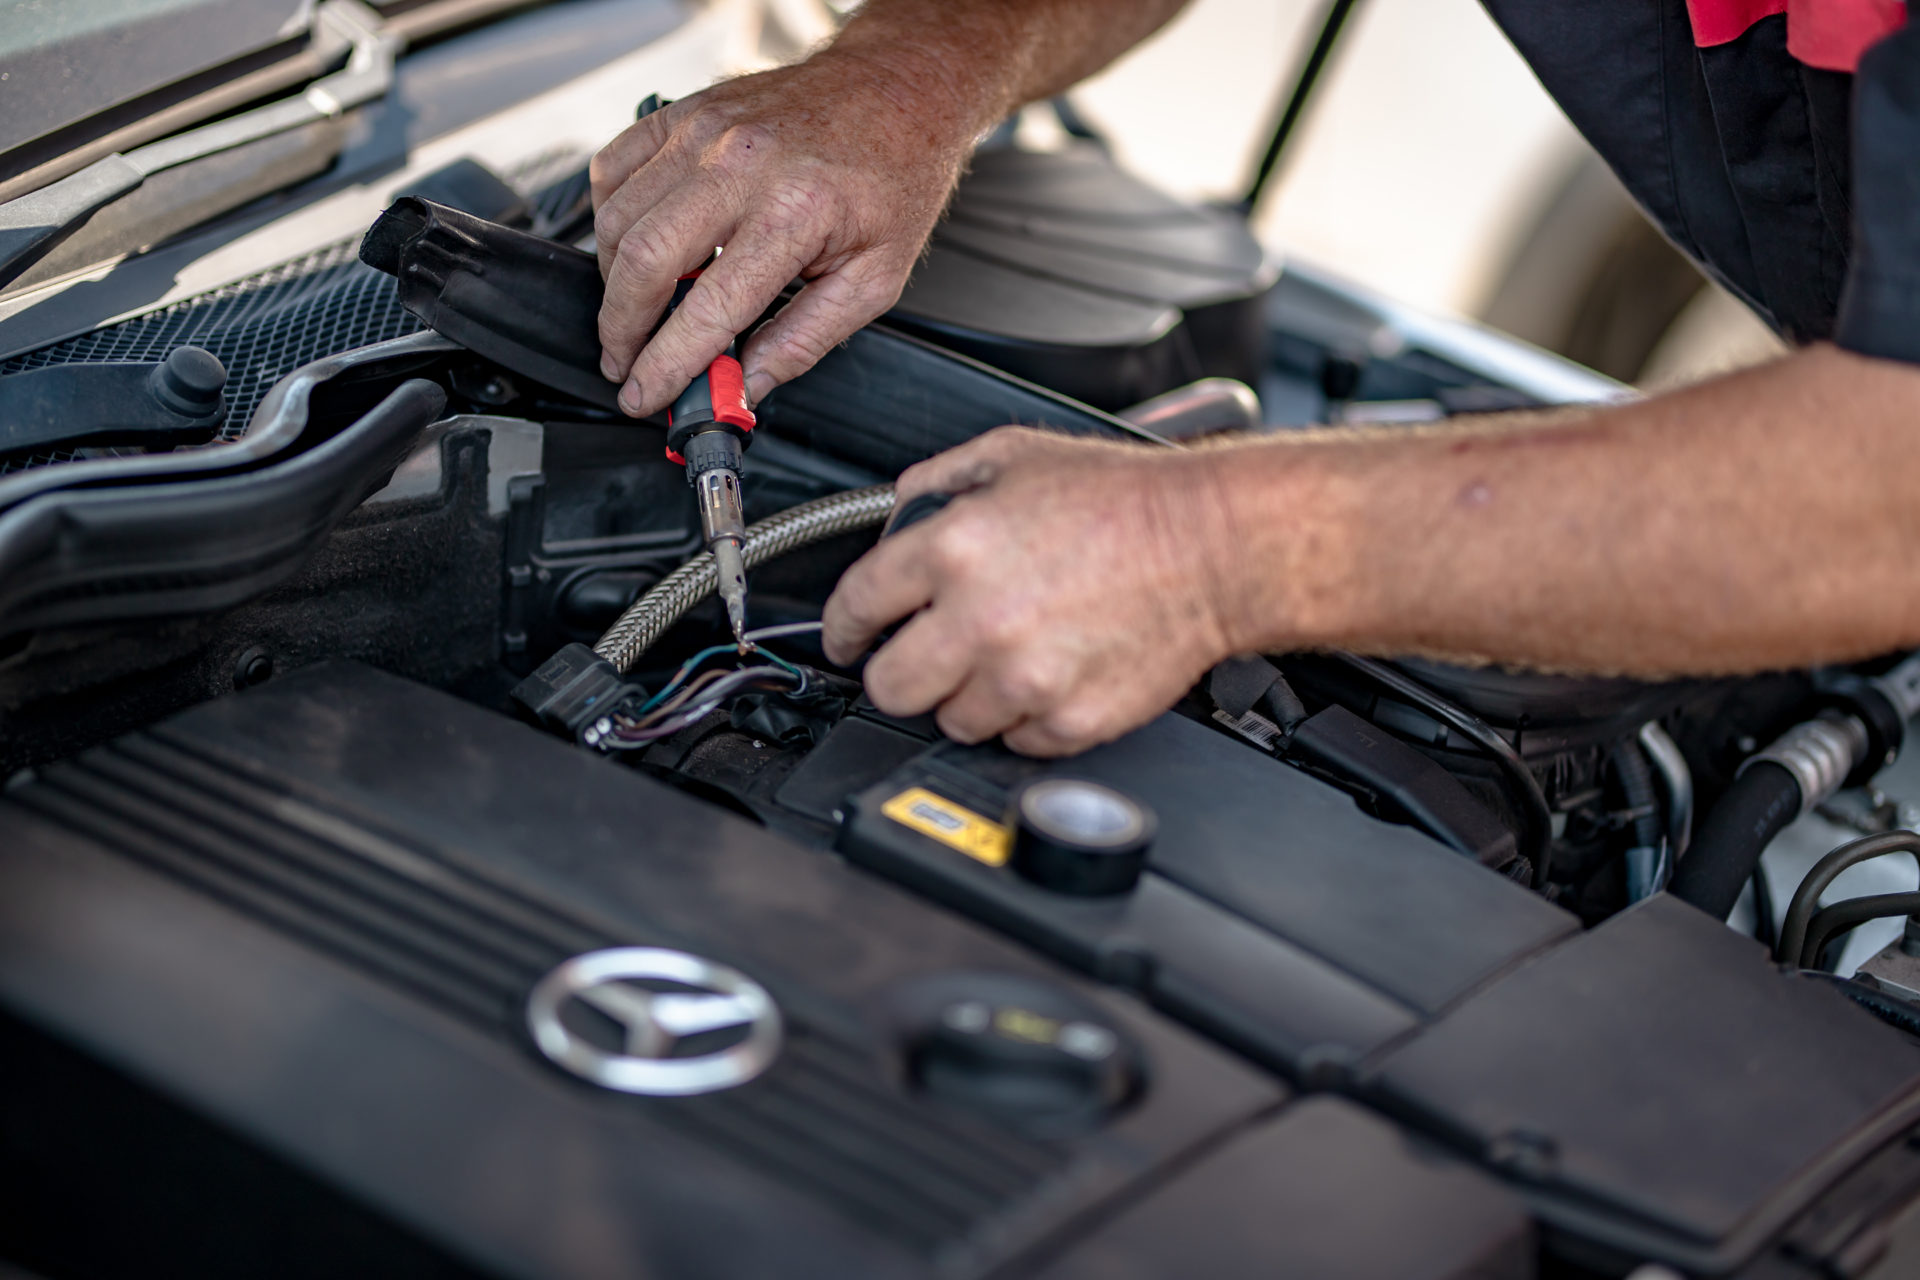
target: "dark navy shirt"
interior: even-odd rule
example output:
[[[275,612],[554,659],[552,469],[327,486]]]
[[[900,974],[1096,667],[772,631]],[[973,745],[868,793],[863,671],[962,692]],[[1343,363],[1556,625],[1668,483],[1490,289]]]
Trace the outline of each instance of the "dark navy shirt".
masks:
[[[1794,343],[1830,339],[1857,353],[1920,363],[1920,21],[1897,27],[1868,46],[1853,73],[1808,65],[1790,46],[1787,13],[1762,17],[1725,42],[1702,45],[1685,0],[1482,0],[1567,114],[1666,234],[1709,273]]]

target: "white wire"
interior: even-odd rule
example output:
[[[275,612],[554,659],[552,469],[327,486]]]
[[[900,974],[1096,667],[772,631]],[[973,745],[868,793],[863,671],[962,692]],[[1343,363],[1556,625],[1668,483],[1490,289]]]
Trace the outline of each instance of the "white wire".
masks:
[[[764,640],[821,632],[823,624],[819,620],[778,625],[745,632],[742,639],[750,643],[757,643]]]

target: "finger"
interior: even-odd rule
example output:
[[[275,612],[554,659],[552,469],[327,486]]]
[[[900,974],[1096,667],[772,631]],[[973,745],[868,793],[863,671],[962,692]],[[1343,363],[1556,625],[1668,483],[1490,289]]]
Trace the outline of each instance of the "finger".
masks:
[[[658,151],[610,195],[596,212],[596,244],[604,272],[632,225],[679,194],[699,191],[715,204],[739,210],[745,207],[753,174],[765,167],[771,139],[763,126],[727,124],[715,112],[685,112]]]
[[[891,308],[903,288],[909,269],[896,268],[875,256],[862,255],[837,270],[811,282],[751,337],[743,351],[742,362],[750,398],[755,404],[774,388],[813,367],[827,352]]]
[[[657,207],[628,231],[609,270],[598,326],[603,349],[601,370],[614,380],[629,376],[649,333],[670,300],[678,279],[710,257],[714,246],[732,230],[733,213],[698,191],[689,191]],[[643,396],[631,385],[621,391],[622,407],[638,417]]]
[[[860,656],[883,628],[931,603],[933,583],[930,564],[924,555],[923,529],[915,528],[883,541],[844,573],[823,610],[822,645],[830,661],[847,666]]]
[[[667,405],[744,330],[759,318],[820,247],[797,238],[738,238],[727,244],[725,251],[703,274],[658,332],[648,341],[632,364],[632,375],[642,390],[639,413],[655,412]]]
[[[1046,712],[1032,715],[1021,725],[1003,735],[1007,747],[1021,754],[1045,757],[1076,755],[1115,739],[1151,719],[1178,695],[1170,695],[1164,702],[1150,696],[1149,702],[1131,706],[1117,703],[1112,684],[1098,681],[1080,681],[1048,698]]]
[[[901,503],[925,493],[962,493],[990,485],[999,475],[1010,458],[1017,454],[1027,438],[1043,434],[1019,427],[1001,427],[908,468],[896,480],[896,502]]]
[[[599,210],[639,170],[648,163],[664,148],[672,133],[676,104],[670,104],[627,127],[591,158],[589,165],[590,192],[594,209]]]
[[[1054,758],[1077,755],[1117,735],[1099,728],[1092,718],[1068,705],[1047,715],[1030,717],[1018,725],[1002,732],[1003,742],[1013,752],[1031,757]]]
[[[967,646],[957,641],[958,629],[934,610],[923,610],[912,618],[869,661],[862,677],[870,699],[888,715],[917,716],[940,706],[968,682],[971,663]]]
[[[971,745],[1016,730],[1027,721],[1026,713],[1007,699],[1001,686],[988,675],[973,673],[959,690],[940,704],[936,716],[936,722],[944,735],[953,741]]]
[[[675,196],[694,191],[708,192],[716,203],[724,202],[725,196],[708,183],[703,183],[692,149],[670,138],[650,160],[633,172],[596,207],[594,226],[596,255],[604,278],[610,270],[622,243],[637,223]]]
[[[1059,758],[1075,755],[1095,744],[1082,744],[1062,737],[1043,720],[1030,719],[1002,732],[1002,742],[1010,750],[1020,755],[1038,758]]]

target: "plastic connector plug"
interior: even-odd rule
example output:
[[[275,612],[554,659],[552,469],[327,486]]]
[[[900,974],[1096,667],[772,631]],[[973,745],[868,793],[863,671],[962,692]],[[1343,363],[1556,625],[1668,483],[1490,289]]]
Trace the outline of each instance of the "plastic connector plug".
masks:
[[[544,725],[589,748],[596,747],[611,727],[610,713],[628,698],[643,699],[647,693],[643,687],[627,682],[617,668],[583,643],[572,643],[562,648],[513,689],[510,696]]]

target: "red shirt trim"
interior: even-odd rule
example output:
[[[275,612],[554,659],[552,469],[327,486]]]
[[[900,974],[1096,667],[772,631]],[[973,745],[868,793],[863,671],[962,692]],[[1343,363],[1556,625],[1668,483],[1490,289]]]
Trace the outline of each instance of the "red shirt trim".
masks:
[[[1906,0],[1687,0],[1697,45],[1707,47],[1732,42],[1765,17],[1786,14],[1789,53],[1805,64],[1822,69],[1853,72],[1866,49],[1905,24],[1908,14]]]

